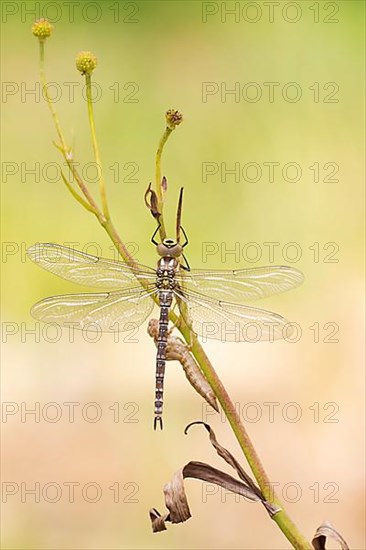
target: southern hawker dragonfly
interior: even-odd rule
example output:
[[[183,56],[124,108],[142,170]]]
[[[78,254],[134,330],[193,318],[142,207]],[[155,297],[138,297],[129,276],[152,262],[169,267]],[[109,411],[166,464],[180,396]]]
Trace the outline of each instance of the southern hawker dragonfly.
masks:
[[[182,264],[183,250],[188,241],[181,245],[178,240],[165,239],[160,244],[153,239],[159,258],[156,269],[136,263],[130,264],[90,255],[54,243],[36,244],[27,250],[28,256],[41,267],[67,280],[83,285],[105,289],[100,292],[72,294],[45,298],[34,305],[31,310],[33,317],[44,322],[104,331],[131,330],[131,323],[140,326],[152,312],[155,302],[160,308],[160,314],[157,341],[154,427],[162,427],[163,393],[169,314],[173,301],[177,304],[182,317],[192,332],[201,337],[225,341],[270,341],[281,338],[288,322],[285,318],[275,313],[241,304],[242,302],[263,298],[292,289],[303,282],[303,274],[295,268],[280,266],[261,267],[235,270],[210,270],[192,269]]]

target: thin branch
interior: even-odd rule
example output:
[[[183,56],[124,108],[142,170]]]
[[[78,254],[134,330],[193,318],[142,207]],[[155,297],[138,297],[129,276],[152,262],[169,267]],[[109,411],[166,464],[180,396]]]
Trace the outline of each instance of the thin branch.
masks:
[[[94,213],[98,213],[99,209],[91,195],[87,187],[78,173],[73,163],[71,149],[67,146],[58,117],[57,112],[53,105],[52,101],[50,99],[47,88],[47,81],[45,73],[44,60],[45,59],[44,52],[44,41],[39,39],[40,78],[44,97],[52,116],[54,123],[61,145],[55,144],[57,148],[62,154],[79,187],[89,203]]]
[[[173,130],[167,126],[159,143],[158,148],[156,153],[155,166],[155,179],[156,191],[158,199],[158,211],[163,214],[164,202],[163,190],[162,185],[161,162],[162,153],[165,145],[169,137]],[[160,226],[159,232],[161,240],[164,240],[166,237],[166,233],[163,215],[162,215],[158,219]]]
[[[86,86],[86,91],[88,110],[88,115],[90,126],[91,135],[92,139],[93,149],[98,171],[99,187],[101,197],[102,205],[103,212],[106,219],[110,219],[109,210],[107,201],[105,181],[100,156],[96,133],[95,124],[93,104],[91,90],[91,75],[88,73],[85,74]]]
[[[77,191],[71,186],[61,169],[61,176],[67,188],[75,199],[87,210],[93,213],[93,214],[97,214],[94,208],[77,193]]]
[[[43,95],[45,99],[52,116],[58,136],[62,145],[62,148],[66,151],[67,149],[59,121],[57,113],[50,99],[48,92],[47,85],[47,81],[45,76],[44,61],[44,44],[45,44],[43,40],[39,40],[39,48],[40,70],[40,78],[42,87]]]

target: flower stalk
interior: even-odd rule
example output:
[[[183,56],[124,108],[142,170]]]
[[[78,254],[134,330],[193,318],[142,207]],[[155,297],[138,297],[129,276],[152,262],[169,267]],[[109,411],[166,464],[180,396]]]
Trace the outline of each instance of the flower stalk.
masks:
[[[164,147],[167,141],[173,130],[168,127],[167,126],[159,143],[158,148],[156,153],[155,166],[155,181],[157,197],[158,199],[157,208],[160,213],[163,211],[164,199],[164,192],[162,184],[161,167],[161,160]],[[167,237],[163,216],[158,217],[158,222],[160,225],[159,232],[161,240],[163,240]]]
[[[94,155],[98,173],[99,189],[104,217],[109,221],[110,217],[106,193],[106,188],[99,149],[97,138],[93,105],[92,92],[91,76],[97,64],[97,58],[90,52],[80,52],[76,59],[76,66],[83,76],[85,76],[86,92],[88,115],[91,136]]]
[[[98,171],[99,181],[99,187],[103,211],[105,217],[109,219],[110,215],[107,201],[105,181],[104,178],[100,156],[96,133],[95,125],[93,104],[91,92],[91,76],[88,74],[85,75],[86,85],[86,91],[88,110],[88,116],[90,125],[90,129],[95,159]]]
[[[155,182],[157,198],[158,202],[157,207],[159,213],[163,213],[164,201],[164,195],[166,191],[166,187],[162,177],[161,166],[161,160],[164,147],[173,130],[183,121],[183,117],[181,113],[175,109],[171,109],[166,112],[165,119],[166,117],[166,127],[157,149],[155,161]],[[157,220],[160,225],[159,232],[161,240],[163,240],[167,237],[163,216],[161,215]]]

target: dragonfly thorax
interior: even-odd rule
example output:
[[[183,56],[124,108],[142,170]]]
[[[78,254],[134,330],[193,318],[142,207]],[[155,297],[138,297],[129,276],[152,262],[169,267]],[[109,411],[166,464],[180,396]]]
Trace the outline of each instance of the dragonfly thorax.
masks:
[[[175,277],[178,266],[178,262],[176,258],[165,256],[159,260],[156,272],[157,276],[157,287],[160,289],[167,289],[172,290],[176,287]]]
[[[157,253],[162,257],[169,257],[178,258],[182,253],[182,246],[176,241],[172,239],[164,239],[163,242],[157,245]]]

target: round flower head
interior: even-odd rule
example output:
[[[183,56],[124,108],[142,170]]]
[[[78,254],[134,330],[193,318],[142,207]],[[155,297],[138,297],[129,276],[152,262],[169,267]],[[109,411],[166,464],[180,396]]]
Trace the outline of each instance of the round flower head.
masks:
[[[97,65],[97,60],[96,56],[92,53],[87,51],[82,51],[77,55],[76,60],[76,68],[80,71],[82,75],[86,74],[91,75]]]
[[[43,41],[51,35],[53,28],[53,27],[46,19],[42,18],[33,23],[32,27],[32,31],[33,35],[37,37],[39,40]]]
[[[174,130],[183,120],[183,115],[178,111],[174,109],[171,109],[166,112],[166,119],[167,125],[170,130]]]

